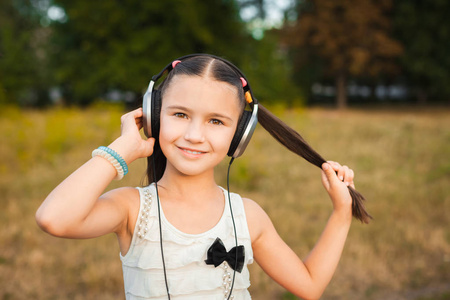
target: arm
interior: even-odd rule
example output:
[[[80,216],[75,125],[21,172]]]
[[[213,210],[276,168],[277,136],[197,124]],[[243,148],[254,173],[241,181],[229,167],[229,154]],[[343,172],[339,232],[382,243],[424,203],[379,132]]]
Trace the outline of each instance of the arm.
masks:
[[[321,236],[313,249],[303,262],[279,236],[266,213],[254,202],[246,200],[246,209],[252,241],[252,246],[255,260],[269,276],[295,295],[307,299],[319,299],[334,274],[342,252],[351,222],[351,198],[348,192],[347,184],[353,185],[353,171],[334,162],[323,164],[322,181],[333,202],[333,211]],[[343,182],[337,177],[343,176]]]
[[[129,213],[129,196],[132,196],[133,189],[120,189],[101,195],[116,175],[116,170],[108,161],[100,157],[94,157],[79,168],[55,188],[47,197],[36,212],[36,219],[39,226],[45,231],[55,236],[71,238],[90,238],[113,232],[117,232],[126,227]],[[154,139],[143,140],[140,136],[139,131],[142,126],[142,110],[138,109],[122,116],[122,129],[121,136],[108,146],[123,157],[128,164],[138,158],[152,155]]]

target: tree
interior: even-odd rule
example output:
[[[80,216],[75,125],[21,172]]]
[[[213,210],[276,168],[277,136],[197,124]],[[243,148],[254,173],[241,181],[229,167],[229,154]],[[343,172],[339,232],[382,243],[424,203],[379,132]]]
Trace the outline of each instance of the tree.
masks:
[[[347,83],[348,77],[361,75],[370,76],[375,76],[383,71],[392,70],[395,66],[392,60],[403,52],[402,45],[390,36],[391,24],[389,13],[392,7],[392,0],[299,0],[296,8],[298,17],[295,22],[286,24],[285,29],[285,42],[293,51],[295,61],[303,64],[295,67],[300,68],[312,61],[316,61],[316,72],[318,66],[324,74],[335,78],[335,82],[337,94],[337,106],[344,109],[347,104]]]
[[[401,0],[397,0],[394,4],[394,25],[396,38],[404,44],[405,48],[405,52],[400,58],[401,65],[405,76],[409,84],[413,86],[414,93],[420,103],[426,103],[429,99],[437,101],[449,101],[450,97],[450,18],[448,18],[450,11],[450,2],[446,0],[419,0],[415,1]]]
[[[296,86],[292,79],[292,65],[286,52],[280,46],[280,33],[278,29],[265,30],[264,37],[260,40],[250,40],[246,43],[246,47],[242,49],[244,61],[241,65],[241,70],[245,71],[246,76],[251,80],[251,85],[256,97],[264,103],[283,104],[289,106],[293,106],[304,105],[304,95],[302,90]]]
[[[84,104],[89,102],[111,90],[131,91],[138,97],[143,91],[152,76],[171,60],[182,55],[199,52],[206,52],[224,56],[237,63],[241,61],[240,50],[244,40],[245,28],[238,15],[237,6],[234,1],[215,0],[207,1],[196,0],[186,1],[181,0],[151,1],[130,0],[125,2],[117,0],[105,1],[75,0],[54,0],[54,4],[64,9],[68,21],[52,23],[53,41],[52,58],[56,82],[63,87],[64,95],[67,102]]]
[[[39,23],[39,18],[31,4],[27,1],[15,0],[17,1],[3,1],[0,11],[0,103],[4,104],[35,105],[42,105],[48,100],[47,91],[47,82],[43,41],[47,39],[48,33],[46,29],[41,27]]]

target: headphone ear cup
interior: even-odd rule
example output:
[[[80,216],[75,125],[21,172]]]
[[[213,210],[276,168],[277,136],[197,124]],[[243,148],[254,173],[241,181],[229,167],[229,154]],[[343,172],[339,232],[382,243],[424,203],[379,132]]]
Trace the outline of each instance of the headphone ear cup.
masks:
[[[151,130],[152,136],[156,139],[159,137],[160,125],[161,101],[161,92],[158,90],[154,89],[152,92],[152,96],[151,107],[152,110],[151,115]]]
[[[240,121],[237,126],[236,131],[234,135],[229,149],[227,155],[231,157],[236,157],[235,153],[239,145],[240,144],[246,129],[249,124],[252,114],[250,111],[244,111]],[[251,136],[247,137],[250,138]]]

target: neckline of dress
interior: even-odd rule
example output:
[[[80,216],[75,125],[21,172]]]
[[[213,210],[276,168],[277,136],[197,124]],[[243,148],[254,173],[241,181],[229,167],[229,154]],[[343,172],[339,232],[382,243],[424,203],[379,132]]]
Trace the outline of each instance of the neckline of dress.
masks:
[[[168,228],[179,235],[186,237],[191,238],[195,237],[196,238],[208,235],[212,232],[216,230],[226,217],[227,213],[229,209],[229,204],[227,192],[223,187],[219,186],[218,186],[222,191],[224,197],[223,198],[225,203],[223,211],[221,216],[216,224],[211,228],[203,232],[194,234],[188,233],[182,231],[176,227],[167,219],[165,215],[161,204],[157,202],[160,206],[161,218],[162,223],[163,223],[167,226],[162,228]],[[152,187],[152,191],[155,195],[155,200],[156,198],[156,186],[153,182],[151,185]]]

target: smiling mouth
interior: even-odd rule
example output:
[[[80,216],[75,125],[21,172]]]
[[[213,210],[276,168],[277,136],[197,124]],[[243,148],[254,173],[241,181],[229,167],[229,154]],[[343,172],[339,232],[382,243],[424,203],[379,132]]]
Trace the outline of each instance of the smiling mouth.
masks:
[[[185,148],[179,148],[183,151],[190,154],[198,155],[206,153],[206,152],[199,151],[187,149]]]

